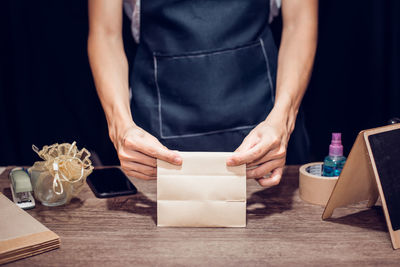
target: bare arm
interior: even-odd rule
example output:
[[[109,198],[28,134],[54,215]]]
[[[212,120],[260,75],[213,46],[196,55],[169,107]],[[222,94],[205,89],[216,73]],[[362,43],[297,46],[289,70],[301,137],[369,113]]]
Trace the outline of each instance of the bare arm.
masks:
[[[288,119],[289,127],[292,132],[301,101],[303,97],[309,81],[313,64],[316,49],[317,39],[318,11],[318,0],[284,0],[282,4],[283,25],[283,29],[278,62],[276,105],[282,111],[286,111]]]
[[[259,124],[245,139],[241,145],[237,150],[235,155],[228,159],[227,165],[237,165],[245,163],[249,166],[253,166],[256,168],[247,170],[247,178],[256,178],[261,185],[267,187],[276,185],[280,182],[286,158],[286,149],[290,135],[293,131],[299,107],[309,81],[310,76],[315,54],[317,39],[318,0],[283,0],[282,6],[283,24],[282,38],[279,53],[275,105],[265,121]],[[272,174],[270,178],[263,177],[272,171]]]
[[[128,64],[124,50],[122,35],[122,0],[89,0],[89,26],[88,49],[89,59],[98,95],[105,113],[108,125],[110,137],[118,153],[122,168],[127,175],[145,179],[154,179],[156,176],[156,159],[159,158],[178,165],[181,161],[178,155],[164,147],[157,139],[135,125],[132,119],[129,100],[129,90],[128,79],[129,75]]]
[[[97,90],[97,92],[104,110],[109,127],[111,140],[119,134],[115,131],[123,131],[132,125],[133,121],[130,113],[128,75],[128,63],[124,52],[122,36],[122,0],[89,0],[89,25],[88,50],[89,58],[92,71]]]

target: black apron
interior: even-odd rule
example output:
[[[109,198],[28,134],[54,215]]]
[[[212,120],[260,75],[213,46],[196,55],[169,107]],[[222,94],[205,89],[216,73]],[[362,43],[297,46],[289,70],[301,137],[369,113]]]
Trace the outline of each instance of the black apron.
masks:
[[[185,151],[234,151],[241,143],[246,135],[258,124],[263,121],[272,109],[274,103],[277,62],[277,51],[268,22],[269,12],[269,0],[150,0],[141,2],[141,18],[140,41],[131,74],[132,99],[131,103],[132,115],[135,123],[159,139],[161,143],[170,149]]]

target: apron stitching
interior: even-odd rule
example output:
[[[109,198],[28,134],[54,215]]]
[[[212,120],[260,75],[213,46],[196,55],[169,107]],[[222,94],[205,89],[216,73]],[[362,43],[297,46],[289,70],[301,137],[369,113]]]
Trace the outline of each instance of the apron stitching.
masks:
[[[155,55],[155,53],[153,53],[154,71],[154,75],[155,83],[157,91],[158,105],[159,126],[160,130],[160,135],[163,139],[164,137],[162,130],[162,124],[161,107],[161,98],[160,91],[158,83],[158,72],[157,63],[157,59]]]
[[[264,57],[266,63],[267,71],[268,78],[271,89],[271,98],[273,105],[275,100],[274,89],[272,83],[272,79],[270,71],[269,62],[269,61],[265,48],[263,40],[260,38],[259,40],[261,45]]]
[[[260,45],[260,42],[258,42],[238,47],[230,48],[217,51],[199,51],[188,53],[185,55],[167,55],[154,52],[154,56],[168,60],[168,59],[172,60],[176,59],[195,58],[202,58],[202,57],[218,55],[246,49],[258,46]]]
[[[242,126],[231,128],[213,131],[206,132],[200,133],[186,134],[180,135],[164,136],[160,136],[164,139],[185,138],[186,137],[194,137],[203,136],[211,134],[215,134],[233,131],[239,130],[243,130],[253,128],[257,125],[250,125],[248,126]]]

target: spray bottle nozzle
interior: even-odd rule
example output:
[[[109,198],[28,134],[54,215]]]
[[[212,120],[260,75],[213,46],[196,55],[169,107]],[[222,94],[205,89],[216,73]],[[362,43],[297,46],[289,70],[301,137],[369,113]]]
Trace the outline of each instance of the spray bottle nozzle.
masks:
[[[332,138],[331,143],[329,147],[329,155],[332,156],[343,156],[343,148],[341,140],[341,133],[332,133]]]

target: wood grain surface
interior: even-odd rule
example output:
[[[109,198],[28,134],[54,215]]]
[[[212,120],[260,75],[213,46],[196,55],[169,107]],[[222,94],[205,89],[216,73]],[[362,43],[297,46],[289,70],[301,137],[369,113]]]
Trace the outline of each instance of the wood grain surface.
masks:
[[[73,199],[69,205],[50,208],[37,203],[36,209],[27,211],[33,216],[61,237],[61,248],[53,251],[11,263],[10,266],[240,266],[326,266],[334,265],[358,266],[400,266],[400,250],[393,251],[381,207],[365,208],[366,202],[335,210],[333,218],[328,221],[321,221],[323,207],[307,204],[300,199],[298,193],[298,166],[287,166],[281,184],[271,189],[263,189],[254,180],[248,180],[247,189],[247,228],[157,228],[156,223],[156,181],[135,180],[139,193],[132,196],[109,199],[97,199],[86,184],[78,199]],[[0,177],[0,191],[10,197],[8,175],[9,167]]]

